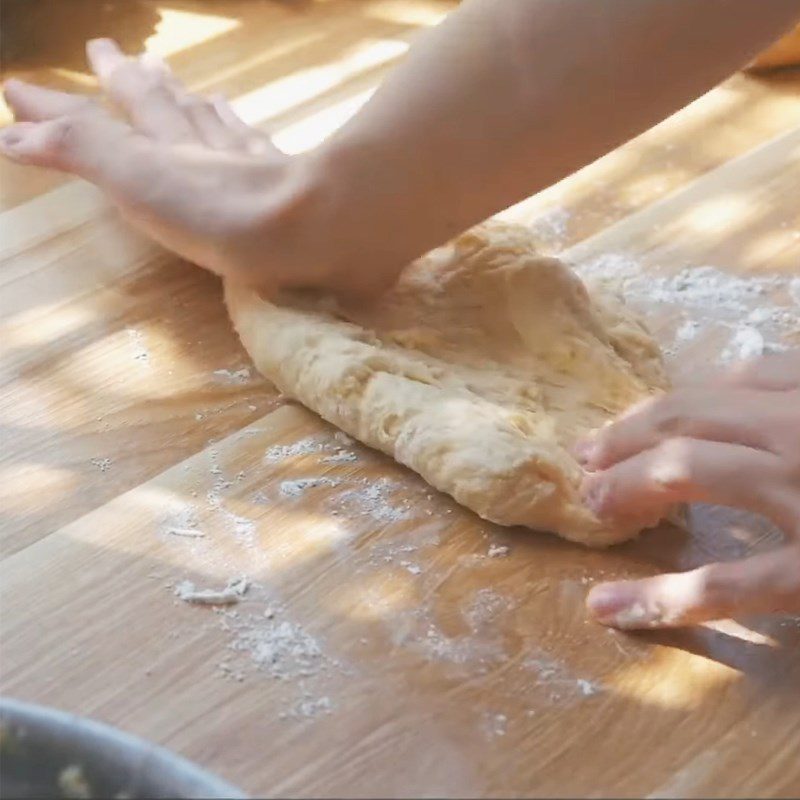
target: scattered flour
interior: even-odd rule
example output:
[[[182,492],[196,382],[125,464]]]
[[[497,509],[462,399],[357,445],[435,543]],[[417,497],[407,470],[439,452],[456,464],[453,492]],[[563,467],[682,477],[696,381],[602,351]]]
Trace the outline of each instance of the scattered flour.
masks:
[[[506,660],[507,656],[501,642],[488,636],[479,638],[468,636],[448,637],[431,622],[424,636],[419,639],[411,639],[410,644],[420,649],[428,659],[447,662],[460,665],[472,665],[485,666]]]
[[[232,481],[226,479],[218,462],[218,451],[212,448],[209,452],[210,467],[209,472],[215,479],[211,489],[207,492],[206,499],[209,507],[220,515],[232,530],[235,536],[247,547],[254,547],[256,543],[256,525],[252,520],[234,513],[226,509],[223,504],[222,493],[233,485]]]
[[[234,535],[248,546],[255,546],[256,524],[250,519],[223,509],[224,516],[233,529]]]
[[[536,673],[538,685],[548,690],[550,702],[562,702],[579,698],[592,696],[602,691],[602,686],[596,682],[581,678],[577,678],[572,675],[566,666],[541,653],[531,653],[523,663],[523,667]]]
[[[333,706],[331,699],[327,696],[315,698],[309,693],[306,693],[302,700],[297,703],[287,715],[296,719],[303,718],[307,719],[314,718],[322,714],[331,714]]]
[[[191,504],[181,504],[168,512],[163,521],[160,527],[161,532],[168,535],[190,538],[201,538],[206,535],[198,529],[197,509]]]
[[[315,437],[308,437],[289,445],[276,445],[268,448],[264,454],[263,459],[263,463],[278,463],[288,458],[303,455],[313,454],[322,452],[325,448],[325,442],[322,441]]]
[[[129,343],[129,347],[132,352],[132,358],[146,366],[149,366],[150,355],[144,343],[143,337],[140,331],[132,328],[125,328]]]
[[[205,533],[199,529],[193,528],[185,528],[169,527],[164,530],[164,534],[186,538],[201,538],[205,537]]]
[[[591,696],[598,693],[601,690],[597,684],[585,679],[578,679],[577,684],[578,688],[583,696]]]
[[[508,720],[507,715],[501,713],[487,712],[484,716],[484,730],[489,738],[494,738],[500,736],[505,736],[507,732]]]
[[[249,367],[245,367],[235,371],[224,369],[218,369],[213,372],[213,376],[222,382],[236,384],[246,384],[251,378],[252,374]]]
[[[394,522],[406,519],[411,516],[411,508],[408,500],[403,500],[401,505],[397,505],[390,502],[389,495],[400,486],[385,477],[377,481],[361,480],[359,488],[343,492],[337,499],[337,504],[349,512],[368,516],[376,521],[385,522]]]
[[[687,266],[676,274],[665,276],[646,272],[637,260],[625,253],[608,253],[576,265],[577,273],[589,282],[599,281],[619,291],[630,305],[646,315],[656,306],[671,306],[681,314],[681,320],[674,332],[674,343],[664,348],[668,355],[675,356],[704,330],[720,330],[727,337],[718,360],[723,363],[785,349],[785,336],[800,329],[799,301],[800,279],[781,275],[755,275],[743,277],[725,272],[713,266]]]
[[[282,620],[274,616],[267,618],[262,615],[251,617],[236,628],[234,641],[229,645],[231,650],[247,654],[257,668],[270,674],[273,678],[284,680],[314,677],[333,663],[325,656],[317,641],[298,625],[287,620]]]
[[[108,458],[90,458],[90,463],[102,472],[104,473],[108,471],[112,464],[112,459]]]
[[[501,613],[514,607],[511,601],[499,594],[493,588],[485,587],[477,591],[469,605],[463,610],[462,614],[472,630],[476,633],[484,629],[488,625],[494,622]]]
[[[736,329],[729,343],[722,352],[720,359],[724,362],[747,359],[763,355],[765,351],[765,343],[763,335],[754,327],[743,325]]]
[[[800,277],[795,277],[790,280],[789,286],[789,291],[795,305],[800,306]]]
[[[491,543],[486,555],[490,558],[503,558],[508,556],[510,552],[510,546]]]
[[[342,432],[338,431],[329,439],[323,439],[316,436],[307,437],[288,445],[278,445],[268,448],[263,457],[263,463],[280,463],[286,459],[298,456],[331,453],[320,458],[320,463],[337,464],[353,462],[357,460],[357,454],[348,449],[355,441]]]
[[[344,450],[340,450],[333,455],[321,458],[321,463],[338,464],[353,462],[357,460],[357,456],[355,452]]]
[[[188,603],[206,605],[228,605],[238,603],[247,592],[250,585],[249,581],[246,577],[242,576],[231,580],[221,589],[197,589],[194,583],[188,580],[183,581],[175,587],[174,594],[181,600]]]
[[[306,490],[323,486],[335,487],[341,483],[338,480],[325,477],[314,477],[283,481],[280,485],[279,491],[282,496],[287,497],[300,497]]]

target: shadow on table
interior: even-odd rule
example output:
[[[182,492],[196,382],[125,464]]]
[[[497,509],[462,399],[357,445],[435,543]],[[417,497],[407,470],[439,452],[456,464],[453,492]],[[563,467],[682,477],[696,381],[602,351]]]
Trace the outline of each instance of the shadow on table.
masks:
[[[145,40],[153,34],[161,16],[153,4],[136,0],[21,0],[3,0],[0,30],[0,50],[3,70],[31,70],[50,67],[58,67],[78,71],[86,70],[84,45],[88,39],[109,36],[115,37],[127,53],[142,51]]]

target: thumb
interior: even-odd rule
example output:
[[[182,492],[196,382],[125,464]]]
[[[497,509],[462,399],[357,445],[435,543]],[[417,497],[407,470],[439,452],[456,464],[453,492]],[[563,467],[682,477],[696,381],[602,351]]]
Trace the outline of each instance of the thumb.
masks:
[[[645,629],[680,627],[724,618],[743,613],[776,613],[800,610],[800,547],[794,545],[736,562],[711,564],[689,572],[663,575],[645,579],[607,583],[594,587],[587,597],[587,609],[602,624],[623,629]]]

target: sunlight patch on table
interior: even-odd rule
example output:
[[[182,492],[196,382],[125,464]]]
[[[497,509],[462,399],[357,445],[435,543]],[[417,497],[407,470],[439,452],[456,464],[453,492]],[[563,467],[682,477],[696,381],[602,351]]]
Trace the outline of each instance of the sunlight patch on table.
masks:
[[[146,40],[146,51],[162,57],[166,57],[213,39],[241,26],[241,22],[236,19],[217,15],[197,13],[162,7],[158,9],[162,17],[157,26],[156,32]]]
[[[386,64],[402,56],[409,49],[409,44],[403,40],[388,39],[373,41],[357,48],[350,54],[334,62],[298,71],[238,97],[233,102],[233,107],[242,119],[251,124],[268,120],[323,94],[364,72]]]
[[[429,27],[437,25],[457,6],[454,2],[450,7],[435,8],[428,2],[412,2],[408,0],[382,0],[382,2],[364,4],[363,16],[399,24]]]
[[[78,477],[72,470],[47,464],[17,464],[0,470],[0,506],[5,514],[23,517],[31,513],[31,491],[34,486],[37,496],[35,511],[39,513],[61,501],[69,493],[76,489],[79,483]]]
[[[365,621],[375,621],[384,620],[401,611],[407,610],[418,603],[413,581],[398,574],[385,571],[377,575],[367,576],[359,575],[357,580],[340,587],[330,602],[330,607],[335,611],[352,620]]]
[[[675,709],[692,710],[702,706],[709,691],[719,690],[739,678],[739,673],[731,668],[712,660],[678,650],[661,650],[646,661],[630,664],[616,671],[606,679],[605,684],[616,693],[636,701],[668,710]]]
[[[283,129],[273,137],[274,142],[280,149],[289,154],[294,154],[308,150],[319,144],[348,120],[366,103],[376,89],[371,89],[359,93],[308,117]]]

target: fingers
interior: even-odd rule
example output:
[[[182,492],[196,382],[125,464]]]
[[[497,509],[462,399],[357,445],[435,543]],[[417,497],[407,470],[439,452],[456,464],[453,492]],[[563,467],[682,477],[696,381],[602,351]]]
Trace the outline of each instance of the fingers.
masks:
[[[763,397],[754,391],[739,391],[734,398],[721,397],[719,387],[684,389],[649,399],[632,408],[615,422],[598,431],[592,439],[582,444],[577,454],[579,460],[587,470],[600,470],[650,448],[671,437],[691,437],[713,441],[737,443],[756,448],[768,448],[770,444],[768,433],[764,426],[757,423],[763,415]]]
[[[98,39],[87,43],[87,57],[101,84],[115,102],[126,114],[136,129],[155,139],[171,143],[189,143],[198,141],[195,129],[181,108],[169,84],[170,80],[169,72],[163,62],[151,56],[139,59],[127,58],[112,40]]]
[[[130,193],[132,187],[141,184],[153,170],[146,152],[146,142],[140,141],[127,125],[112,118],[103,112],[75,117],[64,117],[37,123],[31,122],[16,123],[0,131],[0,151],[16,162],[52,168],[77,175],[113,192]]]
[[[272,154],[283,155],[273,143],[268,135],[250,126],[240,118],[227,100],[221,95],[216,95],[211,100],[219,118],[231,132],[235,134],[252,155],[268,155]]]
[[[639,580],[602,584],[594,588],[587,597],[588,611],[602,624],[624,629],[679,627],[744,614],[795,612],[800,610],[800,547],[795,545],[737,562],[713,564],[690,572],[665,575]]]
[[[740,445],[685,438],[667,439],[657,446],[626,459],[603,471],[587,475],[583,482],[582,491],[584,502],[599,517],[616,518],[648,518],[676,503],[700,501],[728,505],[764,513],[780,525],[791,522],[793,509],[789,508],[782,489],[785,483],[785,470],[780,457],[768,452]]]
[[[96,109],[97,105],[87,97],[43,88],[14,79],[9,79],[6,83],[4,89],[5,98],[18,121],[28,121],[33,122],[42,121],[89,112]]]
[[[734,366],[724,378],[725,382],[734,386],[743,386],[766,391],[785,391],[795,389],[800,389],[800,350],[795,350],[784,353],[775,354],[756,359],[744,361]]]
[[[196,95],[183,91],[178,96],[181,107],[194,128],[197,135],[204,144],[214,149],[244,149],[244,142],[241,136],[226,125],[220,117],[214,105],[211,101]]]

